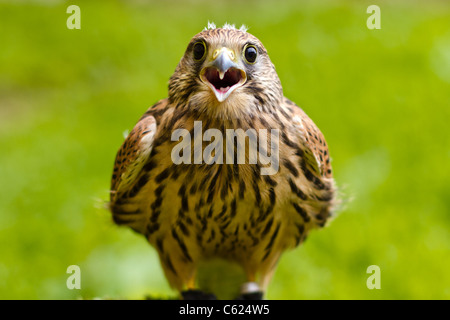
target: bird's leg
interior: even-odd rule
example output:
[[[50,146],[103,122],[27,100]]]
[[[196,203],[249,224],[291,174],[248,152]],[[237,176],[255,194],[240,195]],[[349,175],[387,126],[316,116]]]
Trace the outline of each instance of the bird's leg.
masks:
[[[200,290],[196,289],[190,289],[186,290],[181,292],[181,293],[183,300],[217,300],[216,296],[214,294],[206,293]]]
[[[187,290],[182,291],[181,293],[183,300],[217,300],[216,296],[214,294],[206,293],[198,289],[195,289],[195,275],[188,280],[186,284]]]
[[[241,288],[241,295],[236,299],[239,300],[262,300],[264,294],[260,287],[256,282],[252,281],[251,282],[247,282],[242,285]]]

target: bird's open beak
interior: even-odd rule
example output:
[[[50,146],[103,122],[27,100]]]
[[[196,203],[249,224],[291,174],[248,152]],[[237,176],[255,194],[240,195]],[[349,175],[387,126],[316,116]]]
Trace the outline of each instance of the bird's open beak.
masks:
[[[200,71],[200,79],[211,88],[219,102],[223,102],[235,89],[243,85],[247,79],[245,71],[237,64],[234,52],[230,49],[224,47],[214,51],[212,57],[212,61]]]

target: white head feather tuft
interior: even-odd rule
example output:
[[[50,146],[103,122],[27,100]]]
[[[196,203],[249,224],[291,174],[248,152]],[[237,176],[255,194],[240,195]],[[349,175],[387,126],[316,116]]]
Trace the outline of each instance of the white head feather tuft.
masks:
[[[204,31],[212,29],[216,29],[216,27],[215,23],[211,22],[208,21],[207,27],[206,27],[203,29]]]
[[[231,24],[225,23],[222,28],[225,29],[236,29],[235,25],[233,24]]]
[[[214,29],[216,29],[217,28],[215,23],[211,22],[208,21],[208,23],[207,27],[204,28],[203,31]],[[237,30],[234,24],[225,23],[222,28],[225,29],[230,29]],[[238,29],[243,32],[247,32],[248,29],[247,26],[243,25]]]
[[[247,26],[243,24],[239,29],[239,30],[243,32],[247,32],[248,28]]]

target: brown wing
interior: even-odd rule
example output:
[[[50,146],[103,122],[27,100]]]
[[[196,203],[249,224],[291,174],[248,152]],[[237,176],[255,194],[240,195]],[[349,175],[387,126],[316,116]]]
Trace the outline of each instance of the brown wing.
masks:
[[[311,119],[306,114],[302,109],[286,98],[285,103],[293,110],[293,121],[299,129],[300,134],[300,138],[305,148],[306,160],[312,168],[316,170],[317,173],[324,177],[331,178],[332,176],[332,171],[327,143],[323,135],[319,129]]]
[[[157,122],[155,118],[151,113],[152,109],[157,106],[167,105],[167,100],[162,100],[156,105],[149,109],[139,121],[127,137],[117,153],[115,161],[111,184],[111,201],[113,202],[117,196],[127,191],[135,182],[140,173],[142,168],[150,156],[153,145],[154,138],[157,130]]]

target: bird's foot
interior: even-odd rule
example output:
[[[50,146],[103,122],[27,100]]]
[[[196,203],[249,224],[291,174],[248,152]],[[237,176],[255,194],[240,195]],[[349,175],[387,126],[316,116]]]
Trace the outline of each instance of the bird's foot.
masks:
[[[206,293],[200,290],[191,290],[182,291],[181,293],[183,300],[217,300],[216,296],[214,294]]]
[[[257,291],[259,292],[255,292],[242,294],[235,299],[237,300],[263,300],[263,295],[265,294],[261,291]]]
[[[242,285],[241,290],[241,295],[237,297],[237,300],[262,300],[263,298],[264,293],[260,288],[258,284],[254,282],[247,282]]]

